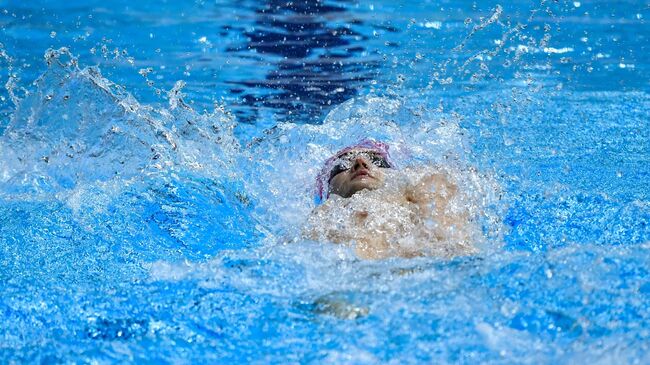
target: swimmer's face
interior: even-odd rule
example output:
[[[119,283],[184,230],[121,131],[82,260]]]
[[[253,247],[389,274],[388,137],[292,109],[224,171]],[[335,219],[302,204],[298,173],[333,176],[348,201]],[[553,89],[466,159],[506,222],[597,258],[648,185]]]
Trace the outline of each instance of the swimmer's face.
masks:
[[[336,194],[342,197],[347,198],[359,191],[365,189],[376,189],[382,186],[385,178],[384,169],[391,167],[387,160],[377,152],[370,150],[355,150],[342,155],[335,163],[330,176],[330,181],[329,185],[331,194]]]

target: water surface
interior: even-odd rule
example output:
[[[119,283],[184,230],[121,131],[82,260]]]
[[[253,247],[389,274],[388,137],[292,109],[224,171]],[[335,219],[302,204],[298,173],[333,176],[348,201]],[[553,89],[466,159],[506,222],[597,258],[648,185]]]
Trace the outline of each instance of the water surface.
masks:
[[[269,1],[121,2],[0,2],[0,113],[0,359],[5,362],[309,363],[645,363],[649,360],[650,286],[650,199],[648,187],[650,150],[647,4],[640,2],[499,2]],[[485,240],[478,255],[453,259],[428,258],[361,261],[348,247],[300,239],[299,232],[314,204],[314,179],[322,163],[334,150],[368,136],[388,141],[400,166],[434,163],[474,167],[489,183],[471,193],[480,196]]]

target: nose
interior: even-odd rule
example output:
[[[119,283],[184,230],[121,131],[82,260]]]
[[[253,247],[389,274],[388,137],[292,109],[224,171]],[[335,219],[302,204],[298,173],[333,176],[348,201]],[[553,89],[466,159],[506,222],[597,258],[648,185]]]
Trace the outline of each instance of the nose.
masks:
[[[361,156],[359,156],[354,159],[353,167],[352,165],[352,170],[353,172],[358,170],[362,168],[367,169],[369,169],[369,164],[367,160]]]

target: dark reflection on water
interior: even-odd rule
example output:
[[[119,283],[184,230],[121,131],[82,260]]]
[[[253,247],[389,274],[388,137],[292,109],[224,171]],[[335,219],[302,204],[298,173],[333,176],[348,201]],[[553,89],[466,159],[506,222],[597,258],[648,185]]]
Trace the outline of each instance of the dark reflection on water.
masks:
[[[241,32],[248,39],[247,43],[227,49],[242,58],[259,57],[260,61],[271,68],[262,80],[246,80],[229,82],[231,93],[240,95],[240,107],[235,109],[242,122],[254,122],[260,107],[271,108],[280,120],[290,120],[295,122],[316,123],[320,122],[322,114],[334,106],[356,95],[358,89],[374,78],[379,65],[376,56],[368,55],[364,44],[369,38],[358,30],[364,23],[350,12],[349,5],[345,1],[330,2],[310,0],[287,1],[283,0],[266,0],[254,8],[255,17],[253,27],[246,29],[233,29]]]

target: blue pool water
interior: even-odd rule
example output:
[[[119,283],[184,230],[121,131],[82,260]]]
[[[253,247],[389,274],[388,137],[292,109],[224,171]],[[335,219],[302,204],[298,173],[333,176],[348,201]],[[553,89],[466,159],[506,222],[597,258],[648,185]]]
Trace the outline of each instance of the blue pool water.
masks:
[[[65,1],[0,1],[0,132],[0,363],[518,363],[649,364],[650,360],[650,81],[648,4],[640,1],[497,2],[323,1]],[[321,164],[334,150],[368,136],[390,142],[401,166],[433,163],[475,167],[485,185],[472,193],[479,197],[485,241],[477,255],[449,260],[437,258],[360,261],[348,247],[301,239],[300,230],[313,207],[314,180]]]

